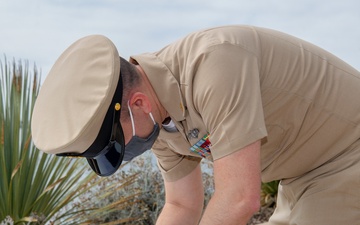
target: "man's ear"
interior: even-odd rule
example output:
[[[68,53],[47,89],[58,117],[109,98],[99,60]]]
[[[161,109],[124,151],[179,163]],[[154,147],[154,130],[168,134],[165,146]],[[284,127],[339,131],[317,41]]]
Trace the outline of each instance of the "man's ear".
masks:
[[[132,111],[137,110],[141,110],[145,113],[147,114],[151,112],[151,104],[148,96],[142,92],[136,92],[130,97],[129,102],[129,104],[132,110]]]

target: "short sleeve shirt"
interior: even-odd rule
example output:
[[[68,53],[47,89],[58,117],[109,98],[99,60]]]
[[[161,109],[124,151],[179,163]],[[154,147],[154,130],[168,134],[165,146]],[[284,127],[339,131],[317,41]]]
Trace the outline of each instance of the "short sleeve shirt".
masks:
[[[262,140],[261,155],[263,181],[295,177],[315,168],[340,153],[360,136],[360,104],[358,100],[360,95],[360,85],[359,72],[329,53],[302,40],[274,30],[249,26],[227,26],[208,29],[193,33],[169,45],[157,52],[143,54],[131,57],[131,61],[140,65],[147,75],[160,101],[177,127],[178,132],[169,132],[163,129],[152,149],[158,159],[158,163],[165,179],[171,181],[179,179],[191,172],[199,163],[202,158],[217,160],[243,148],[257,140]]]

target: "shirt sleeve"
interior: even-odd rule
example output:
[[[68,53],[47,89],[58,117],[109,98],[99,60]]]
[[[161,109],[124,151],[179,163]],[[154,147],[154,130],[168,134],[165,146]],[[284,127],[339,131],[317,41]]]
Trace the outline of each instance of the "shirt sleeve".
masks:
[[[157,159],[158,166],[162,174],[163,178],[167,181],[175,181],[185,176],[195,169],[202,159],[187,155],[183,155],[176,152],[172,149],[189,149],[189,144],[183,138],[179,132],[175,132],[173,133],[167,132],[163,129],[161,129],[160,134],[158,138],[152,147],[152,151],[155,155]]]
[[[265,137],[267,133],[265,125],[261,96],[259,70],[259,60],[255,53],[248,50],[241,46],[228,43],[213,46],[201,57],[197,63],[198,67],[193,82],[194,104],[201,116],[210,134],[211,148],[211,152],[214,160],[218,159],[239,150],[255,141]]]

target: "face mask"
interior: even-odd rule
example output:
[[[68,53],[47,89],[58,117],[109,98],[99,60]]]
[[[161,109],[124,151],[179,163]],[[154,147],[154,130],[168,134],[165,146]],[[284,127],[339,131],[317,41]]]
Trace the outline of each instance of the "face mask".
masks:
[[[149,115],[152,120],[154,124],[154,128],[151,134],[146,138],[141,138],[135,135],[135,130],[134,121],[131,109],[128,101],[128,106],[130,114],[131,124],[132,122],[133,135],[132,137],[126,146],[125,145],[124,161],[129,161],[135,157],[140,155],[144,153],[147,150],[151,149],[151,148],[158,136],[160,131],[159,126],[155,121],[151,113],[149,113]]]

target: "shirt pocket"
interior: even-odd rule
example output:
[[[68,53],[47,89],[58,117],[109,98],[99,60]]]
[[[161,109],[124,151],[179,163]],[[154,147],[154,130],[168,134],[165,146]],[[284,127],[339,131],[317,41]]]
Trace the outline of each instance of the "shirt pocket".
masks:
[[[189,156],[202,157],[197,154],[190,151],[191,145],[183,136],[180,132],[168,132],[164,129],[161,129],[159,138],[163,139],[171,149],[173,151],[179,154]]]

